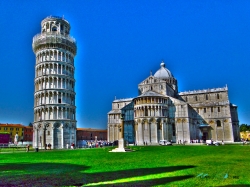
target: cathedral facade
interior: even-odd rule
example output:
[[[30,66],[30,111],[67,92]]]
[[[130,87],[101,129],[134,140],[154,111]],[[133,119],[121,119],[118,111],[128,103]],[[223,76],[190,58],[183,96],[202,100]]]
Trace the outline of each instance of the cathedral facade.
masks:
[[[127,142],[142,145],[146,143],[152,145],[158,144],[160,139],[174,142],[189,142],[193,140],[200,142],[210,139],[220,142],[231,142],[238,141],[240,138],[238,114],[236,105],[230,103],[228,96],[228,87],[226,86],[221,88],[201,90],[185,92],[178,92],[178,84],[172,73],[166,68],[162,61],[160,69],[154,74],[148,77],[138,85],[139,96],[135,98],[121,99],[115,99],[112,103],[112,109],[108,114],[108,141],[112,142],[119,139],[118,135],[121,130],[121,115],[124,125],[124,138]]]

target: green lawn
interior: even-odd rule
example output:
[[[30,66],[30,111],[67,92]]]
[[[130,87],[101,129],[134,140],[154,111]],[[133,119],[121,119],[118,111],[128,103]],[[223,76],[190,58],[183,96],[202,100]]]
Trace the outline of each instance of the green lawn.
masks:
[[[234,145],[226,145],[224,146],[147,146],[143,147],[137,146],[132,148],[135,152],[119,153],[108,152],[111,148],[78,149],[76,150],[60,150],[42,151],[36,152],[32,151],[27,153],[21,150],[2,149],[0,153],[0,186],[102,186],[188,186],[192,187],[197,186],[229,186],[236,185],[247,186],[250,182],[250,164],[249,160],[250,154],[250,146]]]

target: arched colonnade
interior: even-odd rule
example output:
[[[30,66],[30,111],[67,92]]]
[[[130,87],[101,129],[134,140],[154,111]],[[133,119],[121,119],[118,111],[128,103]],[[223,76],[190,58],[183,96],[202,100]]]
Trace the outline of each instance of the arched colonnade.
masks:
[[[47,89],[65,89],[69,90],[74,91],[74,87],[75,81],[73,78],[67,77],[66,77],[48,76],[46,77],[44,77],[36,78],[35,83],[35,91],[37,91]]]
[[[60,61],[69,63],[73,65],[74,65],[74,55],[72,54],[68,51],[67,52],[61,51],[58,49],[45,49],[47,50],[42,50],[36,53],[36,61],[37,65],[39,63],[51,61]]]
[[[67,119],[71,120],[75,120],[75,108],[71,107],[52,106],[47,106],[45,107],[36,107],[34,110],[34,120],[35,122],[45,120],[50,120],[63,119],[67,120]]]
[[[48,62],[50,63],[45,63],[37,65],[36,68],[36,77],[42,76],[45,75],[49,75],[53,74],[60,75],[74,76],[74,67],[72,65],[56,63],[57,62]]]
[[[35,95],[35,107],[40,105],[51,104],[64,104],[75,105],[75,93],[70,91],[64,91],[60,92],[56,91],[44,91],[42,92],[36,92]]]

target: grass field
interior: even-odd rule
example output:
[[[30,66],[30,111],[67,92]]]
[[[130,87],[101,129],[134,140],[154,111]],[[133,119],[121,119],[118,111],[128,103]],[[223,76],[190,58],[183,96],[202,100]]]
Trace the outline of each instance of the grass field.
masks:
[[[0,153],[0,186],[96,186],[193,186],[248,186],[250,183],[250,146],[234,145],[227,145],[223,146],[148,146],[142,147],[138,146],[132,147],[135,152],[119,153],[112,153],[108,152],[112,147],[104,148],[65,150],[60,150],[42,151],[36,152],[32,151],[27,153],[22,150],[12,150],[2,149]]]

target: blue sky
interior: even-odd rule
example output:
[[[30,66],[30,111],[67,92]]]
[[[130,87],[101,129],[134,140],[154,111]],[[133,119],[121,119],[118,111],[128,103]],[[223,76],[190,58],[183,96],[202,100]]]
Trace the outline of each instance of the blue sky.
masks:
[[[62,16],[71,23],[71,34],[77,41],[78,50],[75,60],[76,98],[78,127],[99,128],[107,128],[107,114],[111,109],[111,104],[115,97],[118,98],[137,97],[137,85],[150,75],[150,69],[154,73],[159,69],[162,59],[178,81],[179,91],[197,90],[201,89],[223,87],[227,84],[229,88],[229,96],[230,102],[237,105],[240,123],[250,123],[249,79],[250,59],[250,1],[224,0],[198,0],[194,1],[182,0],[168,0],[106,1],[85,0],[73,1],[52,0],[34,1],[0,1],[0,88],[0,123],[20,123],[27,125],[33,121],[35,61],[35,56],[32,50],[32,37],[40,32],[41,22],[44,18],[51,15]]]

